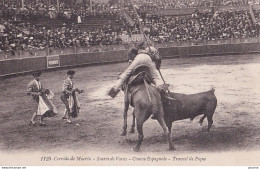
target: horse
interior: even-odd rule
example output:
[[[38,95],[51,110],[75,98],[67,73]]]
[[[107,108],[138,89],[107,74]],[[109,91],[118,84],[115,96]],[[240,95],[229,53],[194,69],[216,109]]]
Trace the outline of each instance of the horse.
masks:
[[[124,111],[124,121],[123,130],[121,136],[126,135],[127,123],[127,111],[130,104],[134,108],[133,113],[133,122],[131,132],[134,132],[135,122],[136,118],[136,123],[138,134],[138,141],[136,145],[133,149],[135,151],[139,151],[142,142],[144,137],[143,132],[143,125],[146,120],[150,117],[152,113],[157,113],[157,120],[162,128],[167,141],[168,142],[169,150],[174,150],[174,147],[170,138],[170,133],[166,125],[164,118],[164,111],[162,106],[161,95],[158,89],[149,82],[151,82],[149,74],[149,66],[140,65],[132,72],[133,78],[128,80],[128,85],[126,85],[124,90],[125,94]]]

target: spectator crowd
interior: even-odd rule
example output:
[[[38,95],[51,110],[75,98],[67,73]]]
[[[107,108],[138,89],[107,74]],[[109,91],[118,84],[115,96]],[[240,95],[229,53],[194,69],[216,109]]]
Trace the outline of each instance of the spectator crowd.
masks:
[[[255,4],[259,4],[259,1],[257,0],[141,0],[143,1],[137,0],[133,0],[134,3],[139,7],[146,10],[153,9],[171,9],[190,8],[206,7],[219,6],[227,6],[225,5],[232,6],[242,5]]]
[[[154,18],[154,17],[147,20],[147,25],[152,25],[152,31],[150,31],[150,36],[153,41],[158,42],[163,42],[186,41],[201,41],[206,40],[208,41],[220,39],[235,38],[254,37],[258,36],[258,27],[251,22],[249,11],[226,11],[224,12],[216,12],[213,14],[209,13],[195,14],[191,17],[174,17],[170,16],[166,17],[165,16],[161,17]]]
[[[253,37],[258,36],[258,27],[251,22],[249,11],[234,11],[234,10],[218,12],[219,11],[212,11],[200,13],[197,11],[191,16],[159,16],[148,14],[146,10],[170,9],[181,8],[190,8],[217,5],[238,5],[257,4],[258,0],[215,0],[211,1],[205,0],[134,0],[123,0],[124,4],[113,3],[113,5],[105,4],[89,4],[84,1],[75,1],[75,5],[69,4],[73,1],[66,2],[61,0],[58,7],[51,3],[47,4],[42,0],[30,1],[26,2],[24,10],[20,8],[21,4],[14,0],[2,1],[0,5],[0,14],[2,19],[0,19],[0,51],[11,51],[13,54],[15,50],[41,49],[48,48],[62,48],[78,46],[111,45],[121,44],[123,42],[119,35],[125,35],[130,33],[135,34],[140,34],[139,22],[143,23],[149,30],[148,34],[153,41],[157,42],[192,41],[212,40],[230,38]],[[99,22],[104,22],[103,26],[89,29],[82,29],[79,25],[90,20],[90,18],[104,18]],[[35,24],[33,21],[39,18],[45,18],[49,21],[63,21],[58,26],[50,25],[43,25]],[[132,18],[135,24],[130,26],[127,20],[122,15],[122,10]],[[136,15],[136,9],[141,17]]]

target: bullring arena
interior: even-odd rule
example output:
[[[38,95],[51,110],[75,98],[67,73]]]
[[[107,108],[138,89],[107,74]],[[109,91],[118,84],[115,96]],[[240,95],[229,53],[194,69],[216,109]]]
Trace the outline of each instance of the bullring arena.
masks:
[[[54,166],[122,165],[126,166],[137,165],[200,166],[259,166],[260,152],[260,76],[260,5],[258,0],[214,0],[210,1],[200,0],[45,0],[1,0],[0,5],[0,154],[0,166]],[[173,122],[170,138],[176,150],[170,151],[162,129],[158,122],[149,118],[143,125],[144,138],[140,151],[132,151],[138,140],[137,130],[130,134],[133,107],[129,109],[127,117],[128,128],[126,136],[121,136],[123,125],[124,95],[122,91],[113,99],[106,94],[114,85],[119,76],[128,66],[128,53],[140,45],[142,41],[146,46],[151,45],[157,48],[162,58],[161,72],[171,92],[187,94],[192,94],[207,91],[213,88],[217,99],[217,106],[213,116],[213,124],[210,131],[206,132],[208,123],[206,119],[202,125],[199,124],[200,115],[191,121],[187,119]],[[36,126],[30,125],[30,120],[37,107],[36,103],[27,93],[27,85],[33,78],[31,74],[36,71],[41,71],[41,84],[55,94],[51,100],[56,107],[58,112],[57,116],[44,119],[46,126],[40,126],[38,116]],[[70,68],[76,71],[73,81],[75,82],[74,88],[83,89],[84,93],[78,95],[81,104],[79,116],[71,119],[72,124],[63,119],[65,106],[61,100],[63,80],[67,78],[67,72]],[[213,103],[215,108],[215,99]]]
[[[54,118],[46,120],[47,127],[35,127],[29,126],[29,120],[35,107],[30,97],[26,95],[26,91],[27,83],[32,79],[31,75],[27,75],[5,79],[1,80],[1,152],[44,152],[42,153],[69,152],[102,152],[103,156],[120,153],[131,154],[131,149],[137,141],[137,133],[132,134],[128,133],[125,137],[120,136],[123,123],[123,91],[113,100],[105,94],[117,79],[117,75],[127,67],[127,63],[119,63],[96,66],[90,66],[79,68],[75,68],[76,74],[74,81],[77,87],[86,91],[79,98],[81,102],[81,108],[79,116],[73,120],[74,124],[67,124],[62,119],[64,108],[60,98],[62,81],[66,76],[66,70],[57,70],[43,73],[41,80],[44,87],[49,88],[55,95],[53,102],[60,113]],[[218,104],[213,118],[214,122],[210,133],[200,131],[207,126],[207,121],[201,127],[198,122],[199,118],[195,118],[192,122],[185,120],[174,122],[171,137],[176,149],[175,151],[168,151],[161,127],[156,121],[149,119],[144,125],[144,140],[141,149],[141,154],[157,154],[177,155],[189,153],[214,153],[237,152],[252,151],[259,150],[260,135],[259,131],[259,81],[259,71],[260,59],[258,54],[253,55],[235,55],[217,56],[181,59],[171,59],[163,60],[161,70],[167,83],[171,83],[170,90],[176,92],[189,94],[204,91],[214,87],[216,96],[218,100]],[[128,128],[130,128],[131,120],[132,109],[130,109],[128,115]]]

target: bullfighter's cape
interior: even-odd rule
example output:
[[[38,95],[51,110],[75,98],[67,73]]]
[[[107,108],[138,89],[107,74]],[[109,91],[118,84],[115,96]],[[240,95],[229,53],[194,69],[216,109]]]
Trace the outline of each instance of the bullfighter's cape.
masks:
[[[80,107],[80,103],[78,99],[77,93],[75,91],[71,93],[73,94],[71,95],[69,95],[69,100],[68,98],[69,105],[71,116],[72,117],[74,118],[78,116]]]
[[[50,99],[55,95],[51,92],[48,94],[44,94],[40,96],[39,95],[39,100],[37,114],[38,115],[45,117],[52,117],[58,115],[57,110],[53,103],[48,99]]]

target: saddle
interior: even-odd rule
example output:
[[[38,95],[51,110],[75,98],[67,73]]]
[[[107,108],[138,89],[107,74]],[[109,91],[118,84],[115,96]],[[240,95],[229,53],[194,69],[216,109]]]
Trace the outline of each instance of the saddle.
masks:
[[[141,66],[136,67],[133,71],[130,77],[127,81],[126,83],[128,86],[129,87],[141,84],[145,83],[144,82],[145,79],[148,84],[152,83],[152,79],[150,73],[150,68],[148,66],[144,65],[139,65]]]
[[[152,79],[150,72],[150,68],[146,65],[140,65],[133,70],[132,74],[126,82],[122,89],[125,93],[125,97],[130,101],[130,105],[133,106],[132,103],[132,95],[136,92],[130,93],[129,90],[130,88],[137,85],[144,84],[146,83],[146,85],[149,84],[151,84],[153,80]],[[173,98],[172,98],[165,93],[161,93],[162,101],[168,104],[170,104],[174,102],[174,101],[178,101],[177,99]],[[169,84],[165,84],[161,85],[167,90],[169,86]]]
[[[133,106],[132,101],[132,93],[129,92],[129,89],[134,86],[146,83],[149,84],[153,83],[152,82],[152,78],[150,74],[150,68],[146,65],[141,65],[137,67],[132,71],[132,72],[131,76],[127,80],[125,84],[124,86],[123,84],[122,90],[123,90],[125,94],[125,98],[128,100],[129,100],[131,106]],[[135,93],[134,91],[133,93]]]

